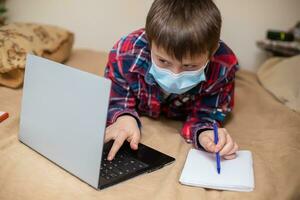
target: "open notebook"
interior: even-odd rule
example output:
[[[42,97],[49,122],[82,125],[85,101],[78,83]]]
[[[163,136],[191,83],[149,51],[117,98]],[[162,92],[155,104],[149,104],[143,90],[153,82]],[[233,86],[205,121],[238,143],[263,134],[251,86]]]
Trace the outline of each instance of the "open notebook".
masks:
[[[254,179],[253,168],[252,155],[250,151],[237,151],[237,158],[230,160],[221,159],[221,172],[219,175],[217,172],[216,165],[215,154],[209,153],[195,149],[191,149],[188,154],[181,176],[179,181],[183,184],[193,186],[223,190],[242,191],[248,192],[253,191],[254,187]]]

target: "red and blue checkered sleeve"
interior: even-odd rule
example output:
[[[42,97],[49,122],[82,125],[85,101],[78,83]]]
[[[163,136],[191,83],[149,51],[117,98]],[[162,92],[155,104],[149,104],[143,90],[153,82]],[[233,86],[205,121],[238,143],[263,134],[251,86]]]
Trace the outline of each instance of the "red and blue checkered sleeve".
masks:
[[[185,122],[181,131],[182,136],[188,141],[186,142],[192,142],[197,149],[202,148],[198,141],[198,137],[200,133],[206,130],[213,130],[213,123],[217,122],[218,126],[221,127],[225,119],[226,115],[232,111],[234,104],[234,99],[235,73],[237,69],[237,65],[230,70],[228,74],[226,79],[212,90],[206,95],[196,100],[192,111]]]
[[[141,124],[138,114],[135,109],[136,104],[136,100],[131,91],[129,84],[126,79],[124,73],[124,64],[126,64],[122,62],[122,58],[117,57],[117,48],[113,48],[110,53],[104,76],[112,81],[109,106],[108,111],[107,122],[106,126],[108,126],[115,122],[119,116],[124,115],[130,115],[134,117],[137,121],[140,128]]]

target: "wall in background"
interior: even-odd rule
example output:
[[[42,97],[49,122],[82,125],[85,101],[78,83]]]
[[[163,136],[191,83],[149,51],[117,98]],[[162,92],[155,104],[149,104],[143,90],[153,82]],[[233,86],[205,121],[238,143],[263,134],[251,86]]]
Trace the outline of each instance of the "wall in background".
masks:
[[[147,13],[153,0],[90,0],[88,1],[76,0],[8,0],[7,3],[9,22],[15,21],[47,23],[64,27],[74,32],[76,37],[75,48],[91,48],[97,50],[109,51],[115,42],[122,36],[134,30],[144,26]],[[223,18],[222,38],[234,51],[238,57],[242,68],[253,71],[257,70],[258,66],[266,57],[265,53],[257,48],[255,44],[256,40],[261,39],[265,37],[265,31],[270,28],[286,30],[295,24],[297,20],[300,20],[300,0],[214,0],[221,11]]]
[[[256,47],[256,41],[265,38],[266,30],[271,29],[287,30],[294,26],[298,20],[300,21],[300,0],[214,0],[220,9],[223,17],[222,39],[233,49],[238,56],[241,66],[252,71],[256,71],[261,63],[265,60],[267,56],[266,53]]]

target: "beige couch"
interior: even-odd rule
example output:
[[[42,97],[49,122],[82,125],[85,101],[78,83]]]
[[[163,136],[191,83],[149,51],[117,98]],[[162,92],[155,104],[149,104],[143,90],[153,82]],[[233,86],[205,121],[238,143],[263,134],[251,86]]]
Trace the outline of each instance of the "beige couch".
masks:
[[[259,84],[255,74],[241,70],[237,73],[236,84],[236,103],[233,113],[227,122],[225,126],[238,143],[241,149],[251,150],[253,154],[255,179],[255,191],[248,193],[209,190],[201,188],[184,186],[178,182],[188,151],[192,146],[186,143],[179,134],[182,122],[165,119],[153,120],[142,116],[143,127],[142,132],[142,142],[176,158],[176,162],[158,171],[140,176],[100,191],[94,189],[35,152],[18,141],[19,119],[22,93],[22,89],[11,89],[0,86],[0,110],[9,112],[10,117],[0,124],[0,200],[33,200],[37,199],[48,200],[52,199],[59,200],[74,199],[96,200],[103,199],[107,200],[122,199],[149,199],[153,200],[182,199],[193,200],[206,199],[251,200],[270,199],[274,200],[293,199],[300,199],[300,163],[299,159],[300,151],[300,115],[292,111],[280,103]],[[106,54],[87,50],[75,50],[66,64],[95,74],[102,75],[106,60]]]

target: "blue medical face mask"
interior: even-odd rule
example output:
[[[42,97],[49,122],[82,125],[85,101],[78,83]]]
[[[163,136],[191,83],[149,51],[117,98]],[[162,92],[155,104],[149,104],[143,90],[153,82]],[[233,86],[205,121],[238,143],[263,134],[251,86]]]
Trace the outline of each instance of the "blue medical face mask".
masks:
[[[158,67],[155,63],[153,59],[152,60],[152,65],[149,71],[149,73],[153,75],[154,78],[161,88],[165,91],[169,93],[181,94],[191,89],[196,86],[196,85],[202,81],[205,81],[206,79],[204,71],[208,63],[208,60],[207,62],[203,67],[198,70],[194,71],[186,71],[176,74],[169,70]]]

